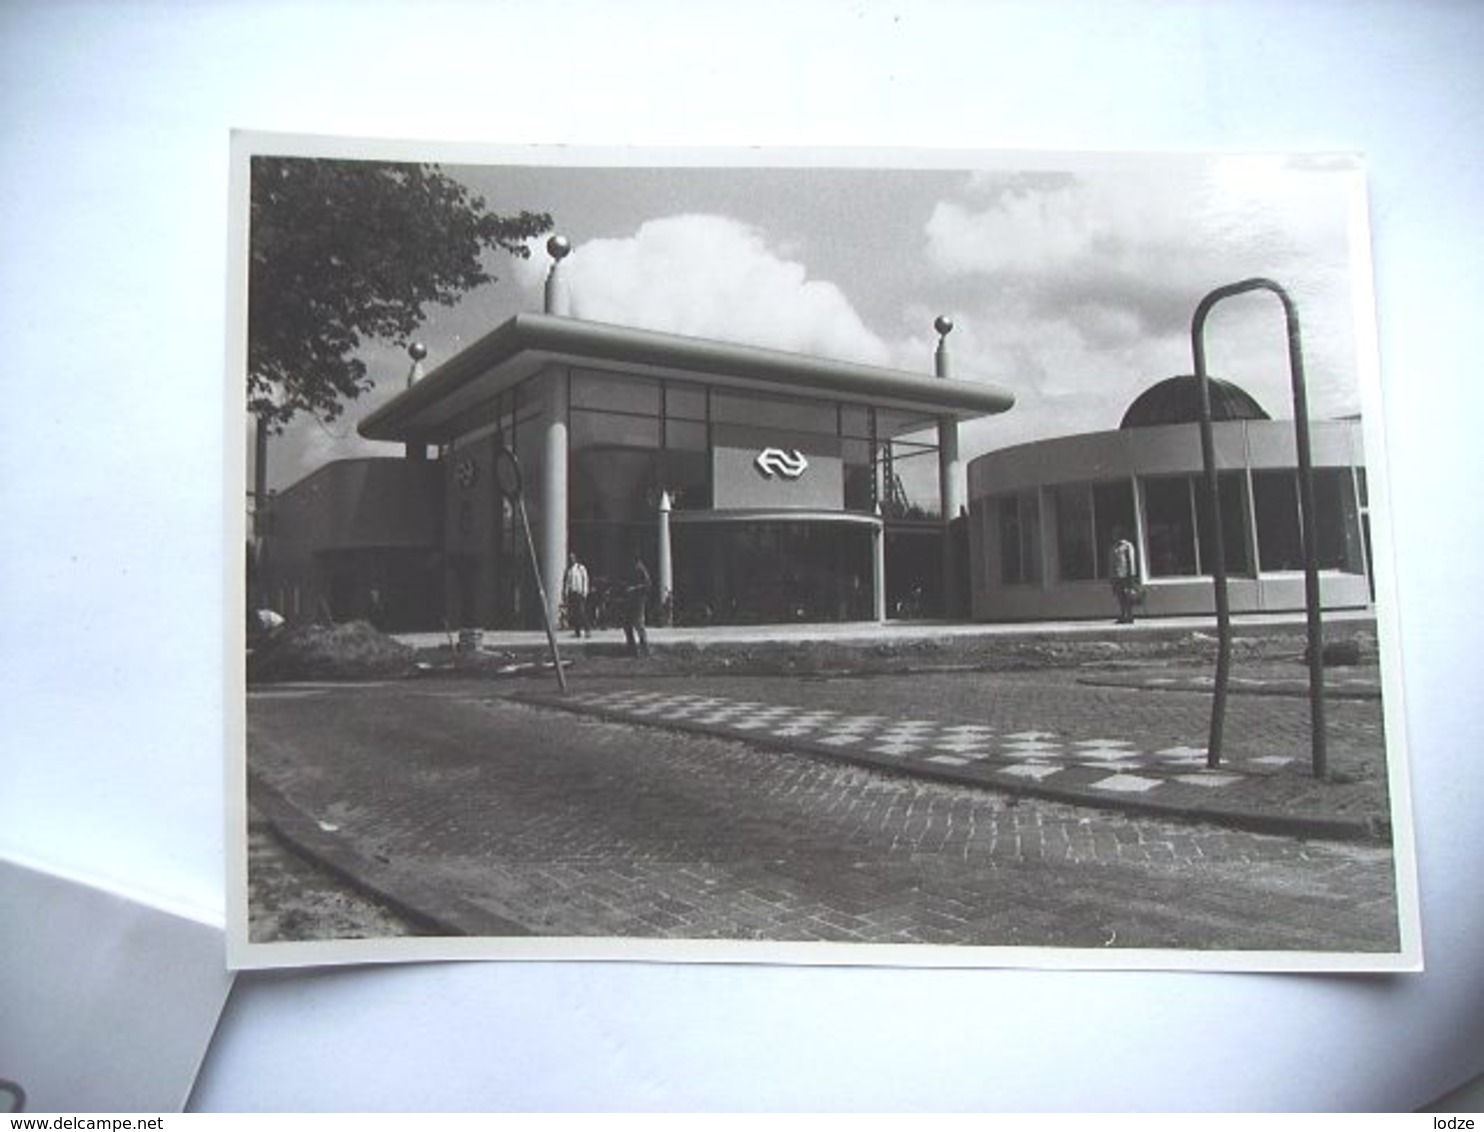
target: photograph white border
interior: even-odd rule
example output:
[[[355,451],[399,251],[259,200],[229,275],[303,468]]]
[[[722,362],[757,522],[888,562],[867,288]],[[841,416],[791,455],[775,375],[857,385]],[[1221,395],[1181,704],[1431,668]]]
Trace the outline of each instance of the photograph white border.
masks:
[[[1243,155],[1322,157],[1346,162],[1350,185],[1349,229],[1357,370],[1362,403],[1373,532],[1375,611],[1380,649],[1399,948],[1394,952],[1115,949],[695,940],[604,937],[437,937],[261,943],[250,940],[247,901],[246,723],[245,628],[229,610],[244,608],[245,589],[240,548],[245,537],[246,457],[244,441],[249,163],[253,154],[426,162],[444,165],[523,165],[612,168],[707,168],[752,167],[959,170],[1078,164],[1184,161],[1236,156],[1231,152],[995,151],[861,148],[548,147],[233,132],[229,256],[225,505],[228,612],[226,746],[227,939],[229,967],[243,969],[443,960],[612,961],[1086,970],[1276,972],[1419,972],[1423,959],[1397,618],[1367,199],[1362,161],[1352,154],[1249,154]]]

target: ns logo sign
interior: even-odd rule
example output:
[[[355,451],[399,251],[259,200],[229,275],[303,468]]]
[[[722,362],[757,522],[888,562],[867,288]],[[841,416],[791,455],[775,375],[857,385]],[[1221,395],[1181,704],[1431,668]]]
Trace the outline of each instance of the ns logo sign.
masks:
[[[759,452],[754,462],[761,473],[766,477],[771,479],[775,476],[790,480],[797,480],[808,468],[808,460],[798,449],[786,451],[773,447],[768,447]]]

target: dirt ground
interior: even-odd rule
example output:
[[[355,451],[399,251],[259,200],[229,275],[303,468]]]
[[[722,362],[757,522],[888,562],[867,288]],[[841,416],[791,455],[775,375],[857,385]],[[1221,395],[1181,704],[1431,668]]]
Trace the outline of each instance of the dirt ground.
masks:
[[[269,823],[256,818],[249,823],[249,899],[253,943],[296,938],[334,938],[365,939],[422,935],[417,926],[389,907],[355,891],[350,885],[309,861],[281,841]]]

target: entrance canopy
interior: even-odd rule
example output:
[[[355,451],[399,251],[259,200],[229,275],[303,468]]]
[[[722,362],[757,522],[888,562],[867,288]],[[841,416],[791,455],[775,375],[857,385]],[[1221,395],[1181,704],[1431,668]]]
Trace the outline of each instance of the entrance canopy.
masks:
[[[511,318],[361,422],[358,431],[368,439],[431,445],[448,444],[478,424],[482,408],[493,403],[498,393],[554,365],[579,365],[603,370],[796,396],[814,396],[893,408],[923,418],[924,425],[937,418],[966,419],[1003,412],[1013,406],[1013,393],[991,385],[705,339],[629,328],[560,316],[530,313]]]

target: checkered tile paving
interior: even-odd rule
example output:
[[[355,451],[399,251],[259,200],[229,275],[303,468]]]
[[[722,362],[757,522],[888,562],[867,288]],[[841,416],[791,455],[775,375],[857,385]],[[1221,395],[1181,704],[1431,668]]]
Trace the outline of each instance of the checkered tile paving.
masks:
[[[1196,786],[1216,790],[1242,780],[1242,775],[1205,768],[1206,749],[1187,745],[1147,751],[1128,739],[1113,736],[1071,739],[1049,731],[1031,730],[1000,734],[993,726],[926,719],[900,719],[693,695],[627,689],[573,694],[554,703],[636,722],[703,728],[709,732],[747,737],[792,740],[804,746],[862,754],[880,760],[977,769],[976,777],[1013,783],[1064,786],[1123,796],[1147,795],[1166,785]],[[1270,769],[1290,759],[1270,757],[1261,761]]]

